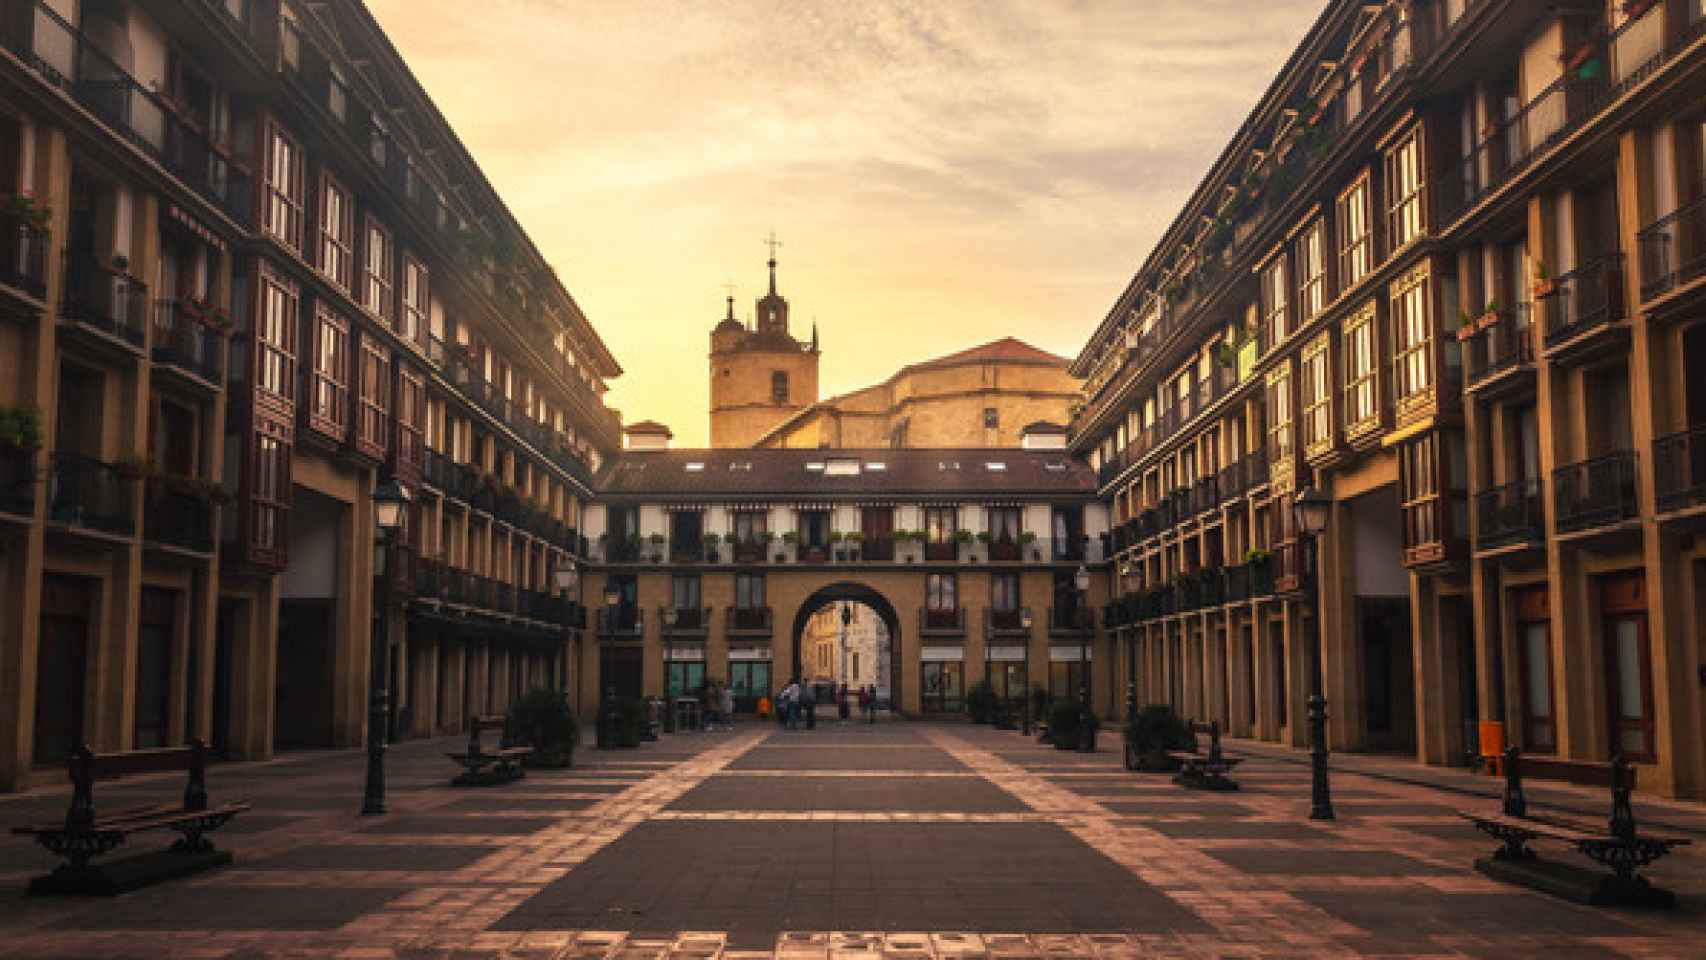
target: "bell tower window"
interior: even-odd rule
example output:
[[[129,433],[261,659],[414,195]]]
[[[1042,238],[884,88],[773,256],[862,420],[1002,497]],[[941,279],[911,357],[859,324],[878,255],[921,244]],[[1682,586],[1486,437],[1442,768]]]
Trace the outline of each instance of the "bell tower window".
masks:
[[[771,381],[773,403],[786,405],[789,401],[789,387],[788,374],[784,371],[773,371]]]

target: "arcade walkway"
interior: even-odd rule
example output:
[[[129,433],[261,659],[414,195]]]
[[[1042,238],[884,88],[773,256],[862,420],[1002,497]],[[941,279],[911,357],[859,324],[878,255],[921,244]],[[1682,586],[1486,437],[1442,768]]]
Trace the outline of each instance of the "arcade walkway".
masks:
[[[1336,823],[1307,822],[1307,767],[1271,751],[1240,767],[1243,792],[1210,795],[1120,770],[1111,740],[1094,756],[1056,751],[1010,733],[962,724],[890,723],[842,728],[832,722],[808,733],[749,723],[730,733],[672,735],[631,752],[583,752],[580,766],[489,789],[449,789],[451,741],[407,742],[390,752],[391,814],[358,818],[364,758],[350,751],[215,768],[209,776],[212,799],[250,798],[256,807],[215,837],[238,857],[235,866],[102,902],[30,899],[15,894],[53,859],[13,837],[0,841],[0,886],[11,892],[0,916],[0,957],[116,956],[429,958],[470,957],[843,957],[1339,957],[1698,957],[1706,937],[1706,849],[1671,857],[1651,873],[1683,899],[1673,914],[1599,912],[1489,882],[1468,865],[1491,846],[1451,814],[1458,805],[1491,803],[1420,783],[1397,782],[1384,770],[1335,775]],[[97,803],[108,808],[176,796],[182,784],[173,776],[97,788]],[[0,799],[4,824],[63,815],[64,790]],[[1651,810],[1637,800],[1637,813],[1701,828],[1686,806]]]

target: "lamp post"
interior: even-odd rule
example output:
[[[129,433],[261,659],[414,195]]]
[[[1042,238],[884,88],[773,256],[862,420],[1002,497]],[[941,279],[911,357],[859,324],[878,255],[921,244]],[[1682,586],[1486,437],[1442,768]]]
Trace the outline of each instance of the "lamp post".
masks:
[[[665,607],[662,613],[663,632],[664,676],[664,730],[668,733],[676,732],[674,713],[674,698],[671,690],[673,663],[673,634],[679,611],[672,605]]]
[[[572,693],[578,692],[569,678],[572,672],[569,668],[577,659],[570,651],[578,645],[570,623],[573,601],[569,598],[576,593],[578,585],[578,572],[572,561],[566,560],[553,571],[553,584],[563,600],[561,610],[565,663],[562,679],[564,688]]]
[[[1029,735],[1029,654],[1034,620],[1029,607],[1022,607],[1020,614],[1020,622],[1024,637],[1024,659],[1020,661],[1026,667],[1020,690],[1021,709],[1024,713],[1023,735]],[[1006,702],[1000,707],[1002,722],[1011,723],[1013,718],[1007,711],[1011,709],[1012,692],[1009,684],[1004,685],[1007,692]]]
[[[1308,722],[1311,745],[1311,820],[1331,820],[1335,818],[1331,802],[1326,738],[1327,702],[1322,694],[1321,659],[1321,613],[1317,608],[1311,620],[1313,626],[1310,639],[1311,661],[1311,694],[1308,700]],[[1329,496],[1311,487],[1298,492],[1293,503],[1295,526],[1311,557],[1315,554],[1316,540],[1326,530],[1333,502]]]
[[[412,495],[394,476],[386,476],[372,494],[376,527],[382,538],[382,566],[377,600],[378,610],[372,630],[369,671],[370,705],[367,734],[368,760],[362,810],[362,815],[377,815],[386,813],[384,769],[388,704],[388,617],[391,600],[391,560],[397,535],[403,527]]]
[[[1086,566],[1081,563],[1074,575],[1074,584],[1077,594],[1077,613],[1080,623],[1080,654],[1081,676],[1078,726],[1079,736],[1078,751],[1083,752],[1095,752],[1095,738],[1090,701],[1090,643],[1092,627],[1084,621],[1083,615],[1087,608],[1087,596],[1090,584],[1090,575]]]

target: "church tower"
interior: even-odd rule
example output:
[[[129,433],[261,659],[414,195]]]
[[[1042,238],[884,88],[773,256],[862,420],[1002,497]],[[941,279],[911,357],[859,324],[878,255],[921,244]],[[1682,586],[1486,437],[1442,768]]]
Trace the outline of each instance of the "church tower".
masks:
[[[710,443],[713,448],[739,448],[752,446],[760,437],[787,418],[817,402],[819,354],[815,324],[810,343],[795,340],[790,331],[788,301],[777,291],[775,247],[780,245],[773,236],[766,241],[770,245],[768,293],[755,301],[755,326],[749,327],[734,317],[734,297],[728,297],[726,315],[712,329],[710,341]]]

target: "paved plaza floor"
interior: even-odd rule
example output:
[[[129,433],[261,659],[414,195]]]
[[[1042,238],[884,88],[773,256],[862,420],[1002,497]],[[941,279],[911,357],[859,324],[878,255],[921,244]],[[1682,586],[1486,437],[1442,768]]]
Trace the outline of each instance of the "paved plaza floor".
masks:
[[[1470,868],[1493,845],[1454,814],[1455,809],[1494,809],[1497,781],[1380,758],[1335,758],[1336,822],[1309,822],[1309,771],[1295,751],[1238,742],[1240,792],[1205,793],[1121,769],[1114,736],[1094,756],[1055,750],[1013,733],[965,724],[888,723],[791,732],[752,723],[731,732],[677,734],[629,751],[582,751],[573,770],[532,772],[524,781],[488,788],[451,788],[453,740],[402,743],[389,751],[390,813],[358,817],[365,760],[358,752],[317,753],[213,768],[208,777],[212,800],[247,799],[255,806],[214,837],[237,858],[232,866],[109,899],[26,898],[27,878],[52,868],[55,858],[14,836],[0,843],[0,957],[159,957],[542,958],[780,957],[790,960],[881,955],[905,960],[1039,957],[1706,957],[1706,807],[1638,799],[1639,818],[1694,837],[1700,846],[1660,862],[1648,875],[1680,896],[1673,912],[1594,910],[1494,882]],[[177,797],[182,780],[163,776],[97,786],[97,805],[108,809]],[[5,825],[63,817],[67,791],[51,789],[0,799]],[[1604,799],[1587,791],[1541,786],[1530,793],[1556,810],[1601,818]],[[170,836],[142,835],[136,847],[162,846]]]

